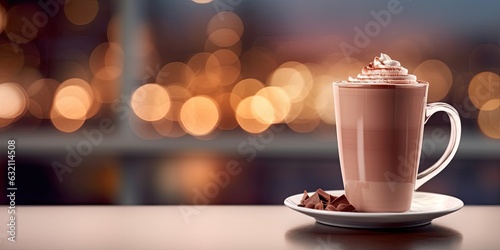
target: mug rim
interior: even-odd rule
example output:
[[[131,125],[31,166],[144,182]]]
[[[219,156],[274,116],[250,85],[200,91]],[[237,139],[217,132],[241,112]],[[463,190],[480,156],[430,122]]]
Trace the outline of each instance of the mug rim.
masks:
[[[430,84],[426,81],[417,80],[417,83],[397,83],[377,81],[371,82],[359,82],[339,81],[335,81],[332,83],[334,86],[345,87],[363,87],[371,86],[392,87],[398,87],[396,88],[403,87],[401,88],[410,87],[424,87],[429,85]]]

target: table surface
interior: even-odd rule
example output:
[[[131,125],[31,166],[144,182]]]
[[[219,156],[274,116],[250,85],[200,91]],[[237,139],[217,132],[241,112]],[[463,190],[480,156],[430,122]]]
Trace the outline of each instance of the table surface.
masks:
[[[18,206],[16,210],[16,243],[9,242],[5,230],[0,231],[0,249],[164,249],[327,249],[500,249],[500,206],[466,206],[454,213],[435,219],[431,224],[411,229],[385,230],[366,230],[331,227],[316,223],[312,218],[296,212],[284,206]],[[0,223],[8,222],[7,206],[0,209]]]

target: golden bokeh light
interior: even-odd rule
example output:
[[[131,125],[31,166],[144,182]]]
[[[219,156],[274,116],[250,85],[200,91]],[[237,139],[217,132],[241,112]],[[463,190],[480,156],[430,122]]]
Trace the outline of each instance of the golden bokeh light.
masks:
[[[187,64],[192,70],[195,74],[197,74],[205,72],[207,68],[215,68],[220,67],[219,63],[216,57],[210,56],[213,54],[206,52],[201,52],[194,55],[188,60]]]
[[[310,133],[314,131],[320,123],[320,119],[311,119],[307,120],[299,119],[295,119],[295,120],[287,124],[289,128],[298,133]]]
[[[188,89],[193,95],[204,95],[215,96],[221,92],[221,85],[222,87],[221,79],[218,74],[207,72],[201,72],[196,75]]]
[[[311,73],[308,68],[304,65],[297,62],[291,61],[283,64],[279,66],[279,68],[274,71],[270,77],[268,83],[271,86],[277,86],[282,88],[287,93],[289,97],[292,102],[299,102],[303,100],[309,93],[309,92],[312,87],[312,77]]]
[[[333,77],[335,81],[342,81],[346,80],[350,77],[354,77],[358,75],[361,71],[365,64],[354,58],[347,58],[342,54],[333,54],[323,62],[327,68],[325,73]]]
[[[270,103],[272,107],[274,116],[271,122],[274,124],[283,122],[288,115],[290,111],[291,107],[291,103],[289,98],[286,92],[280,87],[273,86],[269,86],[261,89],[254,95],[264,97]]]
[[[41,78],[30,85],[27,90],[27,93],[30,99],[29,108],[29,112],[35,117],[42,119],[46,119],[50,118],[50,114],[52,103],[52,99],[60,83],[57,80],[49,78]]]
[[[260,133],[264,131],[270,127],[271,123],[264,123],[260,121],[253,115],[257,112],[253,109],[259,106],[254,104],[254,100],[255,96],[249,96],[241,101],[238,105],[236,109],[236,119],[240,127],[247,132],[256,134]],[[271,110],[273,105],[270,105]],[[259,98],[263,98],[260,95]]]
[[[153,179],[153,184],[160,194],[170,198],[174,197],[180,199],[184,198],[186,202],[192,202],[193,190],[199,190],[203,191],[207,186],[207,183],[213,182],[212,174],[217,173],[223,163],[220,159],[209,154],[196,152],[196,153],[181,154],[173,157],[171,156],[165,158],[155,173]],[[212,202],[217,202],[216,197],[210,197]]]
[[[226,29],[234,31],[237,36],[241,37],[244,31],[244,26],[242,21],[240,17],[236,13],[229,11],[222,11],[217,13],[212,17],[208,23],[207,28],[207,35],[209,36],[216,31],[220,29]]]
[[[231,107],[235,110],[236,110],[241,100],[254,95],[260,90],[266,86],[260,81],[256,79],[251,78],[247,78],[242,80],[235,85],[232,90],[232,94],[230,98]]]
[[[91,23],[96,17],[98,13],[99,9],[99,4],[97,0],[72,0],[66,2],[64,6],[64,12],[68,20],[72,23],[76,25],[85,25]]]
[[[86,89],[80,86],[76,85],[70,85],[58,89],[56,94],[54,98],[54,108],[57,113],[64,118],[75,120],[85,120],[88,112],[92,104],[92,100],[89,94]]]
[[[424,81],[429,82],[428,99],[429,102],[433,102],[442,100],[447,95],[451,88],[453,82],[451,70],[449,68],[445,63],[439,60],[429,59],[419,64],[414,70],[413,74],[417,76],[417,79]]]
[[[123,50],[120,45],[116,43],[111,43],[105,42],[96,46],[91,53],[89,59],[89,67],[93,74],[97,74],[98,71],[104,67],[109,66],[113,66],[121,69],[123,65],[124,54]]]
[[[217,29],[209,35],[208,39],[215,45],[221,47],[229,47],[234,45],[240,41],[240,37],[237,32],[231,29]]]
[[[210,98],[205,96],[195,96],[186,101],[183,105],[181,109],[180,116],[180,122],[186,132],[192,135],[197,136],[202,136],[210,134],[217,126],[219,122],[220,117],[220,113],[218,108],[216,102]]]
[[[493,99],[486,102],[482,107],[479,112],[477,121],[480,128],[483,134],[491,138],[496,139],[500,139],[500,99]]]
[[[5,119],[15,119],[22,115],[27,108],[29,100],[27,94],[23,88],[19,84],[11,82],[0,83],[0,118]]]
[[[315,103],[316,99],[311,94],[302,102],[300,106],[292,105],[292,111],[288,117],[286,118],[288,126],[294,131],[300,133],[308,133],[313,131],[319,124],[321,120],[316,110]]]
[[[156,77],[156,82],[160,84],[178,84],[186,86],[189,86],[193,80],[195,75],[193,71],[187,64],[180,62],[172,62],[163,66],[159,71]]]
[[[59,130],[60,131],[67,133],[71,133],[79,129],[84,124],[85,120],[86,119],[69,119],[60,115],[54,108],[51,111],[50,115],[51,121],[55,128]]]
[[[24,64],[24,53],[22,49],[16,44],[10,43],[2,43],[0,46],[0,76],[11,76],[15,74],[20,71]]]
[[[495,73],[486,71],[477,74],[471,79],[468,90],[469,97],[474,106],[479,109],[483,109],[484,104],[493,99],[500,98],[500,76]]]
[[[220,79],[220,83],[224,86],[227,86],[234,83],[240,76],[241,64],[237,55],[233,51],[226,49],[221,49],[212,53],[210,57],[214,57],[218,64],[213,64],[207,65],[206,70],[211,73],[218,75]]]
[[[131,101],[131,105],[132,109],[136,115],[140,118],[145,121],[155,121],[159,120],[164,117],[169,111],[171,104],[170,98],[169,94],[165,88],[157,84],[151,83],[142,86],[135,90],[132,96]]]
[[[313,92],[315,93],[314,98],[315,96],[315,105],[316,111],[322,121],[327,124],[335,124],[335,115],[333,95],[333,89],[332,84],[334,81],[332,76],[321,75],[314,78],[314,84],[316,88]]]
[[[252,116],[260,122],[264,124],[271,124],[275,123],[275,117],[274,108],[271,102],[266,98],[262,96],[258,95],[251,97],[251,108]]]
[[[75,120],[84,120],[89,118],[97,113],[101,106],[99,99],[96,95],[96,92],[88,82],[79,78],[70,78],[63,82],[59,85],[54,96],[52,108],[61,118]]]

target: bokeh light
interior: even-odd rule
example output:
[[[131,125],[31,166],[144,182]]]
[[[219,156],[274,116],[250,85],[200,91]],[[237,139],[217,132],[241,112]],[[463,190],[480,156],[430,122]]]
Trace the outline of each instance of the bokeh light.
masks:
[[[66,2],[64,6],[64,12],[68,20],[72,23],[76,25],[84,25],[88,24],[93,21],[96,17],[98,13],[99,9],[99,4],[97,0],[72,0]]]
[[[193,71],[187,64],[180,62],[172,62],[163,66],[159,71],[156,77],[156,82],[160,84],[178,84],[186,86],[189,86],[193,80],[195,75]]]
[[[468,90],[469,97],[475,107],[479,109],[483,109],[484,104],[493,99],[500,98],[500,76],[493,72],[486,71],[477,74],[471,79]]]
[[[315,92],[315,100],[314,104],[315,104],[316,111],[322,121],[327,124],[332,124],[332,125],[336,123],[335,116],[334,102],[333,95],[333,89],[332,84],[334,81],[332,76],[321,75],[314,78],[314,84],[316,88],[314,92]]]
[[[365,62],[362,63],[358,60],[354,58],[347,58],[342,54],[332,54],[327,58],[325,59],[323,63],[327,68],[325,73],[328,75],[333,76],[335,81],[343,81],[348,80],[349,77],[356,77],[360,73],[362,69],[366,64]],[[373,61],[373,58],[369,59]]]
[[[69,85],[58,88],[57,92],[54,98],[53,105],[54,108],[61,117],[73,120],[85,120],[93,102],[93,98],[86,88],[78,85],[73,85]]]
[[[207,65],[207,71],[214,74],[218,75],[220,79],[220,85],[227,86],[234,83],[238,79],[240,75],[241,68],[241,64],[237,55],[233,51],[225,49],[221,49],[212,53],[209,57],[214,57],[218,64],[212,63],[214,64]]]
[[[235,110],[236,110],[241,100],[254,95],[260,90],[266,86],[260,81],[256,79],[251,78],[247,78],[242,80],[235,85],[232,90],[232,96],[231,94],[230,99],[231,107]]]
[[[196,96],[191,98],[185,102],[181,109],[180,116],[180,121],[182,125],[186,132],[192,135],[197,136],[202,136],[210,134],[217,126],[220,118],[219,114],[219,110],[215,101],[208,97],[204,96]]]
[[[28,99],[27,94],[23,88],[19,84],[11,82],[5,83],[0,83],[0,118],[5,119],[15,119],[22,115],[27,108],[28,103]]]
[[[270,118],[262,118],[258,121],[264,121],[264,123],[269,122],[275,124],[283,122],[287,116],[291,108],[291,103],[289,98],[286,92],[280,87],[271,86],[260,89],[254,96],[261,96],[271,104],[272,112],[273,116],[270,121],[267,120]],[[256,103],[252,103],[253,106]],[[253,101],[255,102],[255,98]],[[264,108],[266,107],[261,107]],[[268,113],[263,113],[266,114]]]
[[[235,33],[238,38],[242,35],[244,30],[244,26],[242,21],[240,17],[235,13],[230,11],[220,11],[213,16],[208,23],[207,28],[207,36],[221,29],[231,30]]]
[[[166,89],[158,84],[150,83],[142,86],[135,90],[132,96],[131,101],[131,106],[135,114],[140,118],[145,121],[155,121],[159,120],[165,116],[169,111],[171,103],[170,102],[170,97]]]
[[[123,50],[119,44],[115,43],[110,43],[106,42],[100,44],[94,48],[90,55],[89,62],[89,67],[93,74],[97,74],[100,69],[107,66],[112,66],[121,69],[123,64],[124,55]]]
[[[292,102],[299,102],[303,100],[309,93],[309,92],[312,87],[312,77],[311,73],[307,67],[303,64],[295,61],[291,61],[283,64],[279,66],[279,68],[275,70],[269,78],[268,85],[281,87],[287,93],[289,97]]]
[[[445,63],[439,60],[429,59],[419,64],[414,70],[413,74],[416,75],[418,80],[429,82],[428,99],[429,102],[433,102],[442,100],[447,95],[451,88],[453,82],[451,70],[449,68]]]
[[[209,182],[213,182],[212,173],[216,173],[222,164],[221,160],[214,156],[199,152],[193,153],[192,152],[188,154],[180,154],[175,157],[169,157],[162,162],[158,170],[154,175],[153,184],[164,197],[168,197],[171,199],[179,199],[179,203],[184,199],[188,202],[192,202],[193,190],[204,190]],[[216,197],[210,201],[216,201]]]
[[[273,124],[275,121],[275,115],[273,106],[271,102],[266,98],[262,96],[258,95],[251,97],[251,108],[252,116],[254,117],[260,122],[264,124]]]
[[[71,133],[76,131],[80,128],[81,128],[85,121],[85,119],[69,119],[60,115],[59,114],[55,109],[52,109],[50,115],[51,121],[55,128],[57,128],[59,131],[67,133]]]
[[[231,29],[217,29],[210,34],[208,39],[214,44],[220,47],[229,47],[235,45],[240,39],[240,38],[237,32]]]
[[[482,107],[479,112],[477,121],[480,128],[483,134],[491,138],[496,139],[500,139],[500,99],[493,99],[486,102]]]
[[[255,102],[258,104],[254,104],[254,100],[255,96],[250,96],[240,101],[236,109],[236,118],[238,123],[242,129],[250,133],[258,134],[264,131],[271,126],[271,122],[264,123],[260,121],[254,116],[260,112],[254,109],[267,105],[260,102],[264,98],[260,96],[257,98],[260,99]],[[269,107],[272,111],[272,106],[269,102]]]

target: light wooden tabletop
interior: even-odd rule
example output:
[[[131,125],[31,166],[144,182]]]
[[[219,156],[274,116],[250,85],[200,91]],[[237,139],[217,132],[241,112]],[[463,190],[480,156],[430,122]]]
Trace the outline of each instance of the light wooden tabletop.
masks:
[[[326,226],[317,223],[311,218],[291,210],[284,206],[83,206],[18,206],[16,210],[16,243],[8,241],[9,233],[4,230],[0,231],[0,249],[168,249],[500,249],[500,206],[466,206],[454,213],[436,219],[429,225],[411,229],[385,230],[369,230],[349,229]],[[0,210],[0,222],[5,225],[9,220],[8,208],[4,206]]]

